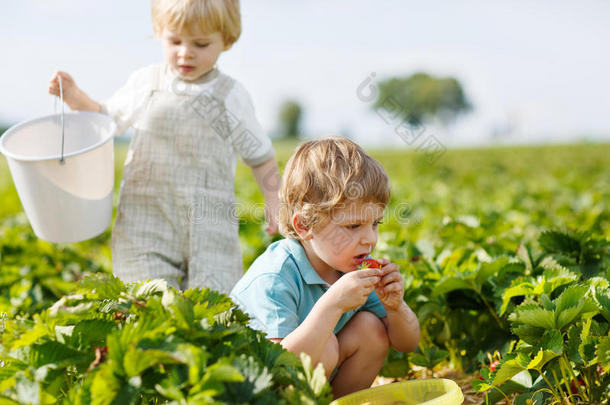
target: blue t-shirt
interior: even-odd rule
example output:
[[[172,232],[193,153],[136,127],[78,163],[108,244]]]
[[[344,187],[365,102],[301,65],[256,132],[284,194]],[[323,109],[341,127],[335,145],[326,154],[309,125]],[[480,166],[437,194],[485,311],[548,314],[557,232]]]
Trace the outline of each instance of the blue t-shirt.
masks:
[[[303,322],[317,301],[331,286],[321,278],[311,265],[301,244],[294,239],[283,239],[270,245],[264,253],[258,257],[232,290],[230,295],[234,302],[251,317],[250,327],[267,333],[267,338],[284,338]],[[334,334],[338,333],[357,311],[367,310],[382,318],[386,316],[385,309],[373,291],[363,306],[343,314],[334,329]]]

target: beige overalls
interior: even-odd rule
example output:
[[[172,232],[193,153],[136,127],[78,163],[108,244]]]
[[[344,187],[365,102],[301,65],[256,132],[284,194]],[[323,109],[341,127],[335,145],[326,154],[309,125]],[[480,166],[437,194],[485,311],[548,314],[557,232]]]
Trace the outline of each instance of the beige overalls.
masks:
[[[119,205],[112,237],[113,271],[123,281],[133,281],[162,278],[178,288],[207,287],[228,293],[243,273],[241,253],[238,236],[238,220],[234,211],[234,174],[237,155],[230,138],[230,117],[224,107],[224,101],[234,84],[234,80],[214,69],[205,76],[204,80],[216,80],[210,94],[190,94],[173,85],[171,90],[162,90],[160,84],[161,66],[154,72],[155,84],[134,127],[136,131],[131,143],[124,172]]]

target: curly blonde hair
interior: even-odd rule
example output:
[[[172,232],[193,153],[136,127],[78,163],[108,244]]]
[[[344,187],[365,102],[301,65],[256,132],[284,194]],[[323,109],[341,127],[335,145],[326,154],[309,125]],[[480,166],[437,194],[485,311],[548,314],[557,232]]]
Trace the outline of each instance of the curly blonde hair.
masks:
[[[334,209],[341,207],[350,202],[379,204],[385,208],[390,199],[390,187],[388,175],[382,165],[374,159],[355,143],[344,137],[334,136],[306,142],[297,149],[286,164],[279,193],[280,205],[278,222],[280,233],[287,238],[300,239],[292,224],[292,219],[295,214],[300,215],[300,222],[305,228],[312,229],[332,215]]]
[[[155,35],[159,37],[165,28],[179,32],[184,32],[191,34],[198,32],[205,33],[220,32],[225,46],[229,47],[237,41],[241,34],[241,20],[239,0],[151,0],[153,28]]]

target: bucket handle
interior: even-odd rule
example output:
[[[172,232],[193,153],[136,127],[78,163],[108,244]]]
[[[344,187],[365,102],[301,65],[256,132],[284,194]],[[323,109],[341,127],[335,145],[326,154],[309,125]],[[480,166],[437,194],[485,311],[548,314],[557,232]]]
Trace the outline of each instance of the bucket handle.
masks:
[[[58,74],[58,79],[60,91],[61,113],[60,117],[61,127],[61,153],[59,161],[60,165],[65,163],[64,156],[64,111],[63,88],[61,75]],[[57,97],[55,100],[55,106],[54,108],[57,112]]]

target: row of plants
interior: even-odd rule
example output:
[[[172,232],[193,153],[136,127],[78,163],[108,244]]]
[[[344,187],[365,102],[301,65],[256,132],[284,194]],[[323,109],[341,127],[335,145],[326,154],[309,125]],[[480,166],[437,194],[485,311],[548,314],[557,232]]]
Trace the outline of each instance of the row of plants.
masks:
[[[330,389],[321,367],[313,369],[307,357],[298,358],[246,326],[248,317],[235,308],[228,296],[206,289],[194,289],[178,292],[160,280],[126,285],[111,275],[101,273],[85,277],[71,294],[63,297],[47,309],[30,317],[5,319],[1,331],[0,404],[28,403],[37,404],[69,403],[74,404],[154,404],[158,403],[183,404],[265,404],[274,403],[297,404],[325,404],[331,401]]]
[[[39,239],[35,236],[23,215],[6,218],[0,222],[0,313],[5,317],[28,316],[46,309],[63,296],[75,290],[78,281],[82,279],[85,274],[108,271],[89,255],[83,251],[68,245],[57,246]]]
[[[542,232],[536,243],[519,244],[515,250],[505,250],[513,244],[501,240],[477,239],[476,235],[484,224],[454,220],[446,222],[440,232],[455,236],[455,227],[468,228],[472,237],[462,239],[459,248],[447,242],[437,248],[396,241],[385,242],[381,253],[394,258],[405,271],[406,284],[405,299],[416,311],[424,334],[417,352],[410,355],[391,353],[382,372],[391,377],[402,377],[409,369],[408,363],[432,369],[439,364],[448,362],[453,368],[473,373],[481,366],[480,377],[473,386],[480,392],[486,392],[490,404],[504,398],[516,404],[537,403],[607,403],[610,392],[610,242],[606,237],[594,236],[587,232],[553,231]]]
[[[160,384],[169,369],[188,357],[178,353],[177,342],[194,345],[217,361],[226,362],[225,355],[257,355],[258,364],[276,377],[275,386],[260,397],[273,396],[294,402],[293,394],[315,402],[329,400],[328,392],[320,389],[325,378],[314,381],[313,370],[302,369],[298,360],[247,327],[247,317],[234,309],[228,297],[205,290],[189,290],[182,295],[161,283],[126,286],[74,250],[48,244],[35,238],[27,227],[14,225],[3,230],[0,245],[2,257],[2,283],[0,287],[3,317],[0,392],[7,398],[25,403],[34,394],[43,404],[86,397],[85,403],[96,402],[99,392],[92,389],[95,379],[106,380],[118,388],[136,384],[130,398],[147,404],[155,398],[186,400],[195,394],[188,382],[203,379],[203,372],[216,362],[197,363],[202,372],[191,378],[187,373],[173,375],[173,382],[182,388],[183,398],[168,396]],[[406,284],[405,299],[416,311],[424,332],[419,349],[413,354],[390,353],[381,374],[388,377],[405,377],[413,364],[431,369],[446,361],[454,368],[474,372],[485,363],[475,387],[493,403],[510,395],[518,405],[529,400],[563,403],[601,403],[610,393],[610,240],[587,233],[548,231],[541,234],[536,245],[520,244],[515,251],[499,251],[500,240],[488,245],[470,242],[452,250],[446,245],[437,251],[406,242],[382,243],[379,254],[389,256],[401,265]],[[154,362],[125,372],[125,355],[131,346],[151,351],[141,357]],[[259,391],[239,392],[231,398],[224,387],[204,401],[256,401]],[[104,391],[110,402],[129,393]],[[445,229],[465,225],[459,221],[446,221]]]

